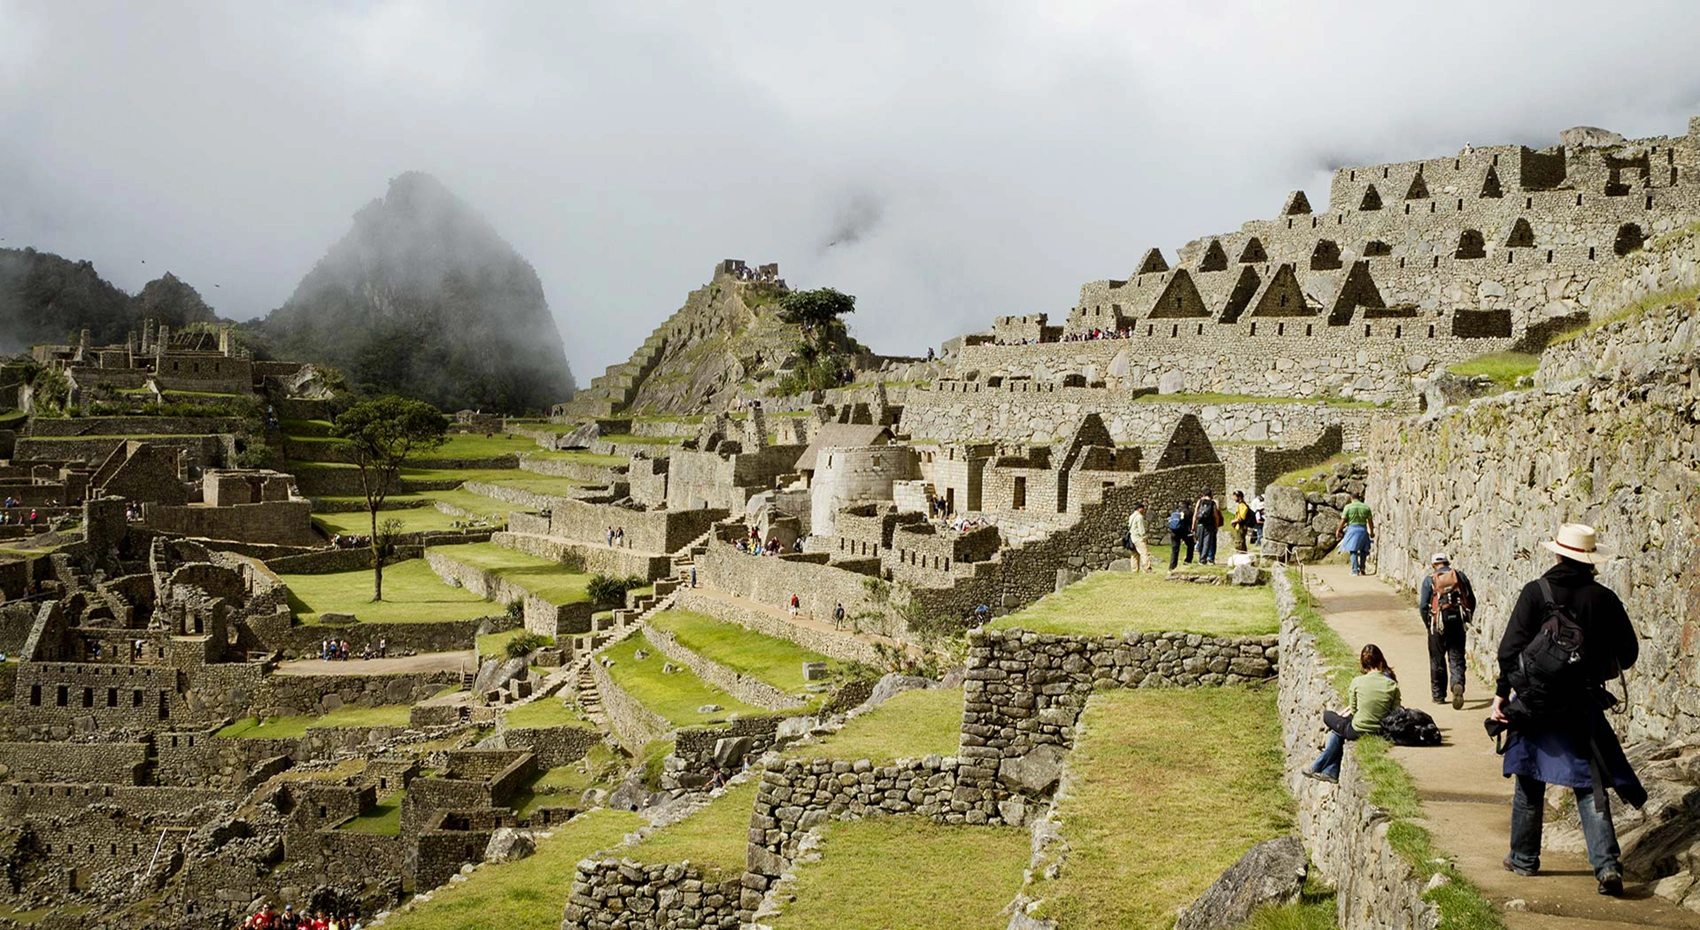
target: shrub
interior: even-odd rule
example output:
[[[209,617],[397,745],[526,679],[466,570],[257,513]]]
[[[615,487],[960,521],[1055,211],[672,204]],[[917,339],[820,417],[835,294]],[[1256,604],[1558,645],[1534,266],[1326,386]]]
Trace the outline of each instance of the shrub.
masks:
[[[516,598],[505,605],[505,612],[507,617],[516,620],[523,620],[524,612],[524,600]]]
[[[630,590],[646,586],[647,582],[644,578],[635,575],[622,577],[599,573],[592,577],[586,585],[586,591],[595,604],[623,604],[626,593]]]
[[[505,653],[509,659],[519,659],[525,657],[535,650],[548,644],[548,640],[544,637],[535,633],[525,632],[511,639],[505,644]]]

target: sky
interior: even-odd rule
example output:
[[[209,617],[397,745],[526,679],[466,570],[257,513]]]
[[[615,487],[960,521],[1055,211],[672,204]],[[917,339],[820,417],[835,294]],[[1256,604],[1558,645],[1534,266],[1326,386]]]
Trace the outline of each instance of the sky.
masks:
[[[482,2],[90,2],[86,0],[0,0],[0,247],[31,247],[93,262],[106,278],[132,292],[168,269],[193,284],[222,316],[246,320],[274,309],[396,174],[428,171],[480,211],[537,269],[580,384],[626,357],[725,258],[777,263],[792,287],[833,286],[859,297],[851,332],[880,353],[914,354],[1008,314],[1067,312],[1084,281],[1127,276],[1150,245],[1171,257],[1184,241],[1277,214],[1287,191],[1302,187],[1322,211],[1332,167],[1446,155],[1469,143],[1551,145],[1564,127],[1593,124],[1633,136],[1681,135],[1700,110],[1700,72],[1691,65],[1700,6],[1691,2],[1543,3],[988,3]]]

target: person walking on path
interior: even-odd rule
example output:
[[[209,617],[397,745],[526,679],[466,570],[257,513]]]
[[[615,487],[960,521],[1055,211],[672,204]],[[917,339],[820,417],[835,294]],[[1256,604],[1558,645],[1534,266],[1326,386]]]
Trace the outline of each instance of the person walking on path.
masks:
[[[1204,490],[1193,508],[1193,520],[1197,542],[1197,552],[1199,564],[1204,565],[1214,564],[1217,544],[1217,532],[1222,523],[1222,509],[1210,490]]]
[[[1343,511],[1337,534],[1343,550],[1349,554],[1352,575],[1364,575],[1367,558],[1375,533],[1373,516],[1369,507],[1363,501],[1360,493],[1352,493],[1350,501]]]
[[[1322,753],[1304,773],[1308,777],[1329,782],[1337,782],[1346,741],[1355,741],[1364,733],[1379,734],[1381,719],[1400,705],[1400,692],[1395,674],[1378,646],[1368,643],[1360,652],[1360,667],[1363,672],[1348,685],[1348,707],[1341,713],[1324,711],[1324,723],[1330,733]]]
[[[1620,851],[1605,789],[1610,787],[1629,805],[1640,808],[1648,798],[1604,714],[1616,701],[1604,685],[1637,661],[1639,642],[1619,597],[1595,579],[1596,566],[1608,559],[1598,550],[1596,529],[1582,524],[1565,524],[1543,546],[1556,555],[1556,564],[1524,587],[1513,608],[1497,654],[1500,669],[1490,722],[1507,728],[1502,774],[1515,779],[1509,852],[1503,868],[1523,877],[1539,871],[1545,790],[1548,784],[1572,788],[1599,894],[1617,896],[1623,891]]]
[[[1247,540],[1253,519],[1251,510],[1245,499],[1244,491],[1233,491],[1233,503],[1230,506],[1231,522],[1234,532],[1234,549],[1236,553],[1248,552]]]
[[[845,609],[840,601],[835,606],[833,613],[833,624],[835,631],[841,628],[846,615]]]
[[[1464,573],[1451,566],[1448,555],[1436,552],[1431,558],[1431,571],[1421,582],[1418,600],[1419,613],[1427,632],[1432,697],[1436,704],[1447,703],[1449,694],[1453,709],[1463,709],[1466,675],[1464,660],[1465,628],[1472,618],[1476,603],[1470,581]]]
[[[1192,508],[1186,500],[1180,500],[1167,519],[1171,546],[1169,571],[1174,571],[1178,566],[1183,546],[1185,550],[1185,563],[1191,565],[1194,558],[1194,548]]]
[[[1148,542],[1145,516],[1146,506],[1143,502],[1138,502],[1128,517],[1128,538],[1136,560],[1135,571],[1150,572],[1154,570]]]

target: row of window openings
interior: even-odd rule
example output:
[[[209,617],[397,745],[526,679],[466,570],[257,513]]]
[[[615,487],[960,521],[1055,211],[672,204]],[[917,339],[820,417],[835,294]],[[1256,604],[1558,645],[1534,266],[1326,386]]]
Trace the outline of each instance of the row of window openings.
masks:
[[[1495,153],[1491,155],[1491,165],[1497,167],[1499,160],[1499,154]],[[1383,166],[1382,178],[1389,178],[1390,166]],[[1457,158],[1454,163],[1454,170],[1461,170],[1461,158]],[[1356,169],[1350,170],[1350,180],[1356,181]],[[1657,151],[1655,146],[1654,151]]]
[[[66,855],[75,855],[78,850],[77,844],[64,844],[63,850]],[[130,848],[130,856],[137,856],[141,854],[138,844],[131,843]],[[118,856],[118,845],[112,842],[109,846],[109,856]],[[96,854],[97,844],[87,844],[87,852],[90,856]],[[49,843],[44,846],[46,854],[52,854],[54,847]]]
[[[1647,195],[1644,200],[1644,208],[1650,210],[1654,208],[1654,195]],[[1430,200],[1430,213],[1437,213],[1437,201]],[[1318,228],[1320,222],[1319,218],[1312,216],[1312,229]],[[1583,194],[1578,193],[1576,197],[1576,205],[1580,207],[1583,203]],[[1460,198],[1456,202],[1458,211],[1464,210],[1464,200]],[[1532,209],[1532,197],[1527,197],[1525,203],[1525,209]],[[1410,203],[1405,203],[1404,212],[1407,216],[1412,212]],[[1344,214],[1337,214],[1337,225],[1343,225]],[[1287,228],[1292,229],[1294,225],[1294,218],[1289,217],[1287,221]],[[1373,212],[1374,208],[1368,208],[1365,212]]]
[[[70,690],[68,686],[59,685],[56,692],[56,706],[63,707],[70,706]],[[95,705],[95,689],[91,687],[83,687],[81,698],[81,707],[92,709]],[[109,687],[106,691],[105,707],[114,708],[119,707],[119,688]],[[30,706],[42,706],[42,685],[32,684],[30,694]],[[144,704],[144,691],[134,688],[131,695],[131,707],[140,709]],[[162,690],[159,694],[160,712],[161,720],[166,717],[168,702],[167,692]]]

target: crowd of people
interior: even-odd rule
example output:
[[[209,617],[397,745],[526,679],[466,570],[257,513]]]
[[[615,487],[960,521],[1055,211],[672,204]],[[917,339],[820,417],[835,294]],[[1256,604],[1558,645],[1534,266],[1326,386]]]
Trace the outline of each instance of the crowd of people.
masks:
[[[370,547],[372,540],[371,535],[337,534],[332,537],[332,544],[334,548],[343,549],[357,549]]]
[[[331,638],[322,641],[319,658],[324,661],[346,661],[353,657],[350,644],[346,639]],[[387,637],[380,637],[376,643],[368,642],[362,645],[358,657],[363,660],[387,657]]]
[[[803,549],[803,541],[801,537],[796,538],[788,547],[775,536],[770,535],[764,543],[759,528],[752,527],[748,536],[740,539],[738,543],[739,552],[754,556],[777,556],[787,553],[801,553]]]
[[[38,507],[24,505],[21,501],[8,495],[4,500],[4,510],[0,510],[0,525],[34,525],[41,521]],[[58,501],[49,501],[46,506],[58,506]]]
[[[1235,551],[1244,553],[1260,542],[1265,520],[1264,499],[1260,495],[1248,499],[1243,491],[1233,491],[1230,502],[1224,503],[1217,500],[1212,489],[1203,489],[1196,500],[1180,500],[1175,503],[1165,521],[1170,541],[1170,571],[1174,570],[1182,563],[1208,565],[1216,563],[1218,534],[1225,527],[1231,531]],[[1139,501],[1129,517],[1124,547],[1135,553],[1142,571],[1154,571],[1148,543],[1147,505]]]
[[[309,916],[305,911],[297,913],[292,905],[285,905],[281,911],[274,910],[272,905],[267,903],[241,923],[242,930],[363,930],[364,924],[357,916],[350,914],[338,915],[320,910]]]

